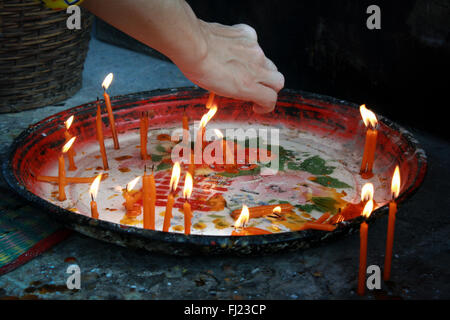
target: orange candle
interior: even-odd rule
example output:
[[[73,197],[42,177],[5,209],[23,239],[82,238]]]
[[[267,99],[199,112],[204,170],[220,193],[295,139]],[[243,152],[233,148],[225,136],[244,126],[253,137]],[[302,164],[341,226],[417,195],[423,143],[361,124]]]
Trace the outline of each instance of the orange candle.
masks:
[[[183,208],[185,227],[185,235],[189,235],[191,231],[191,221],[193,216],[192,212],[191,207],[188,201],[191,195],[193,187],[193,180],[191,175],[188,171],[186,174],[184,187],[183,191],[183,195],[185,199],[185,204],[184,202]]]
[[[67,177],[66,175],[65,180],[65,184],[72,183],[91,183],[94,181],[95,177]],[[59,177],[45,176],[38,176],[35,178],[39,181],[46,182],[59,182]],[[107,178],[108,176],[107,172],[101,176],[103,180]]]
[[[189,119],[185,113],[182,118],[183,136],[183,140],[182,142],[185,147],[185,151],[189,152],[190,158],[189,163],[188,161],[189,167],[189,173],[190,171],[193,176],[195,170],[194,165],[194,156],[191,149],[190,140],[189,123]],[[183,154],[183,156],[186,160],[188,157],[188,155]]]
[[[149,179],[150,181],[150,208],[149,223],[149,227],[153,229],[155,229],[155,216],[156,196],[156,188],[155,181],[153,173],[153,168]]]
[[[330,214],[327,212],[325,213],[314,222],[320,224],[324,222],[329,218]]]
[[[74,161],[75,152],[73,148],[72,148],[68,150],[67,154],[69,162],[69,166],[68,170],[71,171],[75,171],[77,168]],[[69,131],[74,119],[74,118],[73,114],[72,116],[68,118],[65,122],[66,130],[64,133],[66,141],[67,143],[72,137],[72,136]]]
[[[314,222],[307,222],[303,225],[303,229],[312,229],[326,231],[334,231],[336,228],[336,226],[331,224],[327,224]]]
[[[223,142],[223,146],[225,154],[224,162],[228,168],[233,167],[235,163],[234,154],[234,143],[230,141],[224,139]]]
[[[155,230],[155,214],[156,192],[155,182],[153,174],[147,176],[144,170],[143,183],[143,213],[144,211],[143,225],[145,229],[150,229]]]
[[[183,207],[185,230],[185,234],[188,235],[191,233],[191,220],[193,216],[189,202],[188,203],[187,199],[183,205]]]
[[[368,226],[366,222],[362,222],[360,226],[360,258],[359,267],[358,282],[358,286],[357,291],[358,295],[364,295],[365,290],[365,286],[367,263],[367,244]]]
[[[95,201],[93,200],[92,199],[90,203],[91,209],[91,217],[95,219],[98,219],[99,215],[98,214],[97,205]]]
[[[344,216],[340,214],[336,214],[338,215],[334,215],[331,219],[330,217],[329,223],[332,224],[337,224],[343,221],[344,221]]]
[[[148,112],[144,112],[141,114],[140,123],[140,143],[141,159],[146,160],[147,160],[149,156],[147,152],[148,132]]]
[[[215,105],[210,108],[208,112],[203,115],[200,122],[195,143],[194,151],[195,155],[195,163],[199,164],[203,163],[203,151],[205,139],[205,132],[207,123],[208,123],[215,114],[217,111],[217,106]]]
[[[125,200],[125,206],[127,214],[134,211],[134,205],[135,203],[134,198],[125,188],[122,193],[123,196]]]
[[[91,200],[90,204],[91,208],[91,217],[98,220],[99,216],[97,207],[97,203],[95,201],[95,199],[97,195],[99,187],[99,182],[100,184],[102,174],[99,174],[94,180],[94,181],[91,185],[89,192],[91,196]]]
[[[222,145],[223,159],[223,163],[226,164],[227,164],[227,157],[229,162],[230,157],[228,153],[229,153],[227,146],[227,144],[226,140],[222,139]]]
[[[97,139],[99,144],[101,156],[102,156],[103,167],[104,171],[109,169],[104,140],[102,124],[101,115],[101,108],[97,98],[97,104],[96,125],[96,131]]]
[[[366,222],[367,221],[363,221],[360,226],[360,259],[359,263],[358,284],[357,291],[358,295],[364,295],[365,289],[366,274],[367,264],[367,244],[368,226]],[[369,199],[363,209],[362,215],[365,220],[369,217],[372,212],[374,204],[373,203],[373,194],[368,193]],[[372,188],[364,189],[367,190],[373,190]]]
[[[233,226],[234,228],[234,232],[233,230],[232,235],[243,235],[247,234],[244,231],[245,227],[248,222],[250,217],[250,213],[248,207],[245,205],[242,206],[241,212],[239,216],[235,222]]]
[[[223,135],[221,131],[217,129],[214,129],[215,134],[218,136],[222,143],[221,143],[223,159],[223,164],[234,164],[234,156],[231,150],[232,149],[228,147],[228,144],[227,140],[225,140]]]
[[[361,167],[361,174],[363,178],[369,178],[373,176],[372,172],[375,153],[377,137],[377,133],[378,134],[376,129],[372,129],[368,128],[366,134],[366,138],[363,156]]]
[[[400,175],[399,168],[400,167],[396,166],[393,176],[391,186],[391,190],[393,198],[389,204],[389,213],[386,246],[385,261],[383,279],[387,282],[390,278],[391,266],[393,246],[394,234],[395,222],[397,210],[397,205],[395,201],[399,194],[400,188]]]
[[[62,154],[59,156],[58,161],[58,180],[59,192],[58,201],[62,201],[66,200],[65,188],[66,182],[66,175],[65,168],[64,153],[66,153],[70,148],[74,142],[76,138],[77,137],[73,137],[67,142],[66,142],[62,149]]]
[[[163,225],[163,231],[167,232],[169,231],[170,223],[172,216],[172,210],[174,202],[174,196],[173,194],[176,190],[178,183],[181,169],[180,168],[180,164],[177,162],[175,162],[172,170],[172,174],[169,187],[170,189],[167,201],[166,208]]]
[[[377,138],[378,133],[376,127],[377,123],[377,119],[374,113],[366,108],[365,105],[361,105],[360,110],[365,126],[368,128],[366,132],[366,136],[364,149],[360,172],[361,176],[365,179],[371,178],[374,174],[372,172],[375,154]]]
[[[137,183],[140,178],[140,176],[138,176],[127,184],[126,188],[123,192],[123,194],[125,201],[126,214],[130,217],[135,217],[141,214],[141,209],[140,205],[136,203],[137,199],[136,198],[133,194],[133,189],[134,187]]]
[[[189,119],[185,113],[182,118],[183,136],[183,143],[187,145],[189,144]]]
[[[119,144],[115,123],[114,117],[110,100],[110,98],[106,91],[111,83],[113,78],[113,73],[109,73],[105,78],[102,84],[102,86],[104,89],[104,94],[103,94],[105,101],[106,109],[107,107],[108,116],[111,128],[113,141],[114,143],[114,149],[120,149]]]
[[[201,144],[202,148],[202,152],[203,151],[207,144],[208,143],[206,139],[206,127],[202,127],[201,134],[202,139],[201,137],[202,142]]]
[[[191,175],[193,178],[195,175],[195,168],[194,159],[194,155],[195,154],[191,153],[190,160],[188,168],[188,171]]]
[[[266,216],[275,213],[278,215],[285,214],[292,211],[294,207],[291,204],[287,203],[281,203],[283,204],[273,205],[265,205],[248,208],[249,212],[249,218],[258,218]],[[238,219],[238,218],[240,214],[239,209],[237,209],[233,211],[230,214],[233,219]]]
[[[245,205],[243,205],[241,212],[238,218],[235,222],[233,226],[234,226],[234,229],[231,234],[233,236],[241,236],[256,235],[260,235],[271,234],[271,232],[267,231],[266,230],[254,227],[248,227],[246,226],[250,218],[250,213],[249,208]],[[281,208],[279,207],[275,207],[273,211],[276,212],[281,212]]]
[[[170,193],[167,200],[166,208],[164,218],[163,226],[163,230],[164,232],[168,232],[169,231],[170,223],[172,216],[172,210],[174,202],[174,196]]]
[[[189,129],[189,119],[185,113],[182,118],[182,125],[183,129],[188,131]]]
[[[240,230],[233,230],[231,234],[233,236],[243,236],[254,235],[258,235],[273,234],[269,231],[266,231],[266,230],[255,227],[245,227]]]
[[[202,122],[200,122],[200,126],[197,135],[194,148],[194,155],[195,163],[198,164],[202,164],[203,162],[203,129]]]
[[[58,201],[62,201],[66,200],[65,187],[65,165],[64,156],[65,155],[61,154],[58,159],[58,182],[59,192]]]

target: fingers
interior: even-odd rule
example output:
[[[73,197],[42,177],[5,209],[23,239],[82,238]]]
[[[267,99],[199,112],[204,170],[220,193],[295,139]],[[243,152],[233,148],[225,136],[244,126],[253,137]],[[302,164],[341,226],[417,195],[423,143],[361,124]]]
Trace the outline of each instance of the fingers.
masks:
[[[265,68],[269,70],[275,71],[279,71],[278,70],[276,66],[270,59],[266,58],[265,61]]]
[[[254,105],[253,103],[253,111],[258,114],[262,114],[269,113],[273,111],[275,107],[275,105],[271,108],[262,107],[262,106],[255,103]]]
[[[218,23],[210,23],[208,24],[214,26],[216,30],[220,31],[220,36],[225,36],[233,38],[243,38],[257,42],[257,34],[255,30],[255,29],[248,25],[244,24],[238,24],[231,26],[225,25]]]
[[[276,71],[269,71],[265,72],[265,77],[258,84],[255,89],[253,98],[251,100],[255,102],[253,109],[254,112],[259,114],[272,112],[274,110],[278,96],[277,94],[284,86],[284,76],[280,72]]]
[[[244,24],[235,24],[237,25],[233,25],[232,27],[242,32],[242,35],[247,37],[253,40],[257,41],[257,34],[254,28],[248,25]]]
[[[204,88],[216,92],[218,95],[254,102],[253,110],[257,113],[266,113],[274,110],[277,99],[278,93],[284,86],[285,79],[271,60],[267,58],[259,45],[256,31],[250,26],[243,24],[228,26],[215,23],[203,23],[208,45],[207,55],[200,61],[199,65],[187,64],[183,66],[179,66],[182,71],[191,81]]]
[[[262,84],[256,84],[251,92],[251,97],[249,100],[253,101],[257,105],[253,107],[254,111],[258,113],[265,113],[270,112],[274,109],[277,99],[277,93],[273,89],[266,86]]]
[[[266,86],[271,88],[277,92],[279,92],[284,86],[284,77],[280,72],[276,71],[267,71],[263,70],[262,72],[261,70],[261,77],[259,80],[260,83]]]

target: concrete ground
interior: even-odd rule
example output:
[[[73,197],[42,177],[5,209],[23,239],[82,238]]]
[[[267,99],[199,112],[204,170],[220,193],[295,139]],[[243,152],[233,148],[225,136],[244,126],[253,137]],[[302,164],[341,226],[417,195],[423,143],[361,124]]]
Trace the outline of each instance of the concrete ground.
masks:
[[[22,298],[57,299],[362,299],[355,292],[359,254],[359,235],[355,234],[316,248],[290,253],[282,253],[261,257],[235,257],[231,256],[197,257],[174,257],[121,247],[96,240],[75,233],[66,240],[26,264],[7,274],[0,277],[0,297],[10,296]],[[429,168],[425,181],[416,194],[400,207],[397,217],[392,275],[392,281],[382,284],[382,289],[369,292],[363,299],[450,299],[450,223],[450,199],[448,195],[450,188],[450,143],[427,133],[410,129],[426,150],[429,160]],[[115,79],[109,91],[111,95],[115,95],[161,88],[192,85],[174,65],[145,55],[112,46],[92,38],[83,76],[83,87],[77,94],[60,105],[13,114],[0,114],[0,158],[13,138],[29,125],[61,110],[94,100],[101,94],[101,82],[107,73],[114,72]],[[370,226],[369,235],[368,265],[373,264],[383,266],[387,219],[383,217]],[[81,289],[74,291],[66,289],[67,267],[75,262],[81,268]],[[36,215],[42,214],[36,208]],[[6,183],[0,179],[2,187]]]

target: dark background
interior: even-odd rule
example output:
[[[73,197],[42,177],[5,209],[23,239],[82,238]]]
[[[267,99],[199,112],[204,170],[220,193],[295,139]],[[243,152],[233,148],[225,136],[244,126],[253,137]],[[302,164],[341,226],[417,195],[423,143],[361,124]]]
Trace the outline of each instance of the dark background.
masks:
[[[372,110],[402,124],[433,133],[450,141],[449,122],[443,115],[449,105],[447,93],[450,89],[450,0],[398,0],[394,1],[340,0],[277,0],[187,0],[198,17],[202,20],[230,25],[241,23],[249,24],[256,29],[259,42],[265,53],[285,76],[285,88],[298,89],[331,96],[359,104],[365,103]],[[158,53],[97,19],[96,37],[102,40],[161,57]],[[365,24],[371,14],[366,13],[368,5],[379,5],[381,12],[381,29],[369,30]]]
[[[355,0],[275,1],[271,0],[219,1],[188,0],[198,17],[206,21],[226,24],[247,23],[256,29],[259,42],[265,53],[278,67],[285,76],[285,87],[328,95],[360,104],[364,103],[374,111],[398,122],[430,131],[449,138],[448,130],[449,122],[440,113],[449,107],[448,101],[450,61],[450,0],[369,1]],[[377,4],[381,10],[381,30],[369,30],[366,26],[366,20],[371,15],[366,13],[367,6]]]

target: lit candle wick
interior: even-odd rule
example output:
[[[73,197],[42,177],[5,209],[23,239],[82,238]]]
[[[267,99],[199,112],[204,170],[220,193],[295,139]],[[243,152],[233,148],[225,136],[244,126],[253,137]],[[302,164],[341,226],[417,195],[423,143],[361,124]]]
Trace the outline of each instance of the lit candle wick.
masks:
[[[174,194],[177,188],[181,170],[179,162],[175,162],[173,167],[172,170],[172,174],[169,187],[169,193],[167,201],[165,214],[164,216],[163,229],[164,233],[169,231],[170,223],[172,216],[172,210],[174,203],[175,199],[174,198]]]
[[[104,90],[104,94],[105,103],[111,128],[113,141],[114,143],[114,149],[120,149],[117,133],[115,123],[114,115],[112,109],[110,98],[106,90],[109,86],[111,83],[113,79],[113,74],[109,73],[105,78],[102,84],[102,86]]]
[[[188,201],[192,193],[193,185],[193,180],[191,175],[188,171],[186,174],[184,187],[183,192],[183,196],[185,200],[185,203],[183,204],[183,208],[185,227],[185,235],[189,235],[191,231],[191,221],[193,216],[190,203]]]
[[[360,110],[361,116],[365,125],[367,129],[363,154],[360,171],[361,177],[365,179],[371,178],[374,174],[372,172],[375,154],[377,138],[378,133],[377,129],[377,125],[378,121],[375,114],[370,110],[365,107],[365,105],[361,105]]]
[[[97,202],[96,204],[95,199],[97,196],[97,194],[99,189],[99,185],[102,178],[102,174],[100,173],[94,180],[90,187],[89,191],[91,198],[91,204],[90,202],[91,208],[91,217],[95,219],[98,219],[99,217],[97,206]]]
[[[358,286],[357,291],[358,295],[364,295],[365,289],[366,272],[367,262],[367,243],[368,227],[367,220],[371,214],[374,206],[373,201],[373,185],[369,183],[363,186],[361,194],[362,199],[368,199],[363,209],[362,214],[364,220],[360,226],[360,256],[359,265],[358,282]]]
[[[234,225],[235,230],[239,228],[240,229],[245,229],[247,222],[248,224],[250,213],[249,215],[249,210],[247,206],[245,205],[243,205],[241,212],[241,213],[236,221]]]
[[[387,282],[390,278],[390,276],[392,257],[394,236],[395,223],[397,210],[397,204],[395,200],[399,195],[400,189],[400,175],[399,166],[397,165],[394,171],[391,184],[391,200],[389,204],[388,228],[387,233],[386,246],[385,259],[383,279]]]

